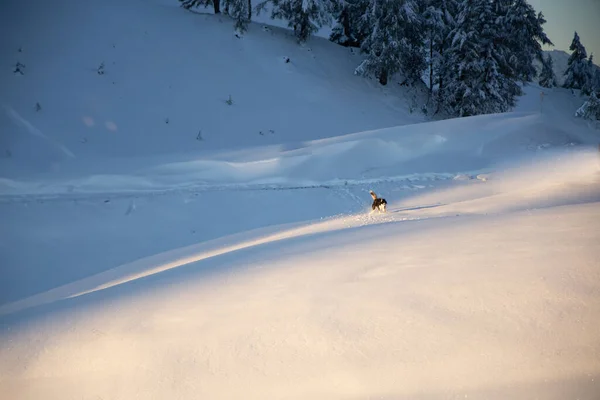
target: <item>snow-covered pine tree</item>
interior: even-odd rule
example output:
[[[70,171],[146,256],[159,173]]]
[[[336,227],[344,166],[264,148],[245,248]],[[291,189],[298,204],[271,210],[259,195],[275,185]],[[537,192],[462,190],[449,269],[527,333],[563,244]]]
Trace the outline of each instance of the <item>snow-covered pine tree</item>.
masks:
[[[247,31],[248,27],[252,17],[252,7],[251,0],[225,0],[226,8],[227,13],[235,20],[235,28],[237,32],[243,33]]]
[[[425,46],[427,51],[426,59],[428,67],[429,79],[428,85],[429,85],[430,96],[432,96],[434,84],[434,70],[438,55],[437,51],[434,50],[437,43],[441,42],[441,36],[444,36],[442,32],[444,27],[443,20],[443,15],[441,9],[436,7],[438,0],[429,0],[420,4],[424,7],[423,14]]]
[[[593,120],[600,120],[600,90],[591,92],[589,97],[586,101],[576,112],[576,116],[586,119]]]
[[[556,77],[553,68],[553,60],[549,53],[543,60],[542,65],[542,69],[540,73],[539,79],[539,83],[541,87],[551,88],[557,86]]]
[[[451,54],[451,63],[444,77],[446,84],[445,94],[442,100],[447,110],[452,114],[460,116],[467,116],[508,111],[515,104],[516,82],[501,73],[500,66],[498,62],[507,51],[500,43],[495,42],[500,35],[499,26],[496,22],[496,15],[490,0],[465,0],[460,4],[456,28],[451,32],[452,44],[449,50]]]
[[[590,55],[587,61],[588,65],[588,75],[585,86],[582,89],[582,94],[589,94],[588,98],[580,108],[576,111],[576,116],[592,120],[600,121],[600,68],[593,63],[593,55]]]
[[[592,85],[593,91],[600,92],[600,69],[598,66],[594,65],[593,79],[592,80],[593,84]]]
[[[534,8],[524,0],[502,0],[497,2],[496,12],[499,13],[496,23],[501,25],[500,34],[496,41],[501,41],[508,53],[504,55],[501,72],[508,76],[524,83],[533,81],[537,73],[533,63],[535,59],[543,63],[543,56],[542,45],[553,45],[542,27],[547,22],[541,12],[536,15]]]
[[[585,48],[581,43],[579,35],[575,32],[574,37],[570,46],[572,53],[568,60],[568,66],[564,74],[566,77],[562,87],[574,89],[582,89],[586,84],[588,64],[587,61],[587,53]]]
[[[429,70],[430,93],[433,93],[433,89],[437,85],[438,95],[442,95],[443,91],[443,79],[444,71],[448,65],[448,57],[449,53],[446,51],[450,43],[448,39],[449,34],[455,27],[455,19],[457,15],[458,5],[457,0],[428,0],[423,3],[424,8],[423,12],[425,39],[425,44],[427,51],[427,59]]]
[[[585,72],[586,76],[582,87],[581,88],[581,93],[584,95],[590,95],[597,87],[596,77],[595,74],[597,71],[598,67],[595,66],[593,62],[593,54],[590,55],[586,63],[587,64]]]
[[[288,27],[293,28],[294,33],[299,42],[304,42],[321,27],[330,23],[332,19],[332,0],[264,0],[257,5],[256,9],[258,14],[265,9],[267,4],[272,3],[271,19],[280,19],[288,21]]]
[[[221,0],[178,0],[182,3],[181,6],[182,7],[186,9],[189,9],[193,7],[197,7],[204,6],[205,8],[211,5],[213,6],[215,15],[216,14],[218,14],[222,11],[220,11],[220,6]]]
[[[251,0],[178,0],[182,3],[181,7],[188,9],[195,7],[205,6],[205,8],[211,5],[214,7],[215,14],[221,14],[221,6],[224,6],[225,14],[230,15],[235,21],[235,29],[240,32],[245,32],[251,19],[252,13],[252,7]]]
[[[370,0],[339,0],[334,3],[333,14],[337,17],[329,39],[333,42],[346,47],[360,47],[364,39],[368,33],[368,24],[364,24],[365,14]]]
[[[386,85],[390,76],[401,69],[408,82],[414,82],[419,80],[426,66],[422,42],[422,21],[417,12],[417,6],[414,0],[369,0],[365,21],[369,27],[369,32],[361,46],[361,52],[366,54],[366,59],[356,68],[356,73],[376,77],[382,85]]]

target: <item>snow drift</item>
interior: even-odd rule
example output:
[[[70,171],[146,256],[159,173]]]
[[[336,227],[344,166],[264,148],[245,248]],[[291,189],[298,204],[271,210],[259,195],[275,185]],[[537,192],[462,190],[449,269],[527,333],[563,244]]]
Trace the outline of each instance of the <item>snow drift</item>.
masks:
[[[129,174],[92,175],[78,178],[46,180],[42,182],[7,179],[0,181],[1,194],[18,196],[29,195],[73,195],[85,193],[133,193],[174,190],[207,190],[219,187],[252,187],[268,185],[283,187],[343,185],[365,183],[384,180],[397,181],[452,179],[457,174],[476,175],[494,168],[496,164],[516,159],[530,157],[539,149],[567,147],[593,143],[594,139],[584,127],[573,125],[559,125],[539,114],[516,112],[408,125],[345,135],[333,138],[300,142],[294,144],[258,147],[212,156],[208,155],[197,160],[169,162],[141,169]]]

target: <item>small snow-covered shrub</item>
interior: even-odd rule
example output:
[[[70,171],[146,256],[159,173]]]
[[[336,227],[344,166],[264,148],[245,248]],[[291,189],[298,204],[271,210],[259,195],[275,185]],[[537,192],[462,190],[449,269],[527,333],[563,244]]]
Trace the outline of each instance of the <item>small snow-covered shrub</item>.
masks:
[[[600,120],[600,101],[599,97],[598,92],[592,92],[587,101],[577,110],[575,115],[582,118],[592,120]]]

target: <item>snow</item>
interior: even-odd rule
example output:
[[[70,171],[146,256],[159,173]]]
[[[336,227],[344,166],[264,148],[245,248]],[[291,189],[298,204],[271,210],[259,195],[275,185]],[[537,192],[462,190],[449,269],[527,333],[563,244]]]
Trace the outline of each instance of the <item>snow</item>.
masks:
[[[234,35],[233,21],[226,17],[187,12],[174,1],[156,0],[107,1],[95,6],[93,14],[86,3],[64,1],[64,8],[44,1],[27,11],[15,0],[3,4],[0,51],[8,63],[20,62],[26,65],[25,76],[13,75],[10,63],[0,74],[0,84],[6,94],[0,100],[0,128],[5,133],[0,141],[0,167],[7,174],[18,176],[47,172],[93,171],[98,164],[110,158],[112,165],[126,164],[133,157],[139,160],[174,154],[184,157],[202,152],[303,141],[422,121],[424,116],[409,113],[406,106],[413,96],[400,87],[379,88],[375,83],[352,75],[361,56],[319,37],[304,46],[296,46],[292,32],[273,27],[266,30],[256,23],[241,40]],[[102,62],[106,73],[99,75],[96,70]],[[77,35],[65,26],[77,26]],[[41,104],[41,111],[35,112],[35,103]],[[43,135],[54,138],[51,143],[43,139]],[[35,34],[27,29],[35,25]],[[200,131],[204,140],[196,140]],[[48,21],[47,15],[57,15]],[[68,155],[58,147],[68,149]]]
[[[563,118],[569,111],[568,104],[574,107],[577,102],[565,89],[554,89],[547,95],[546,90],[532,85],[526,88],[528,93],[515,112],[402,126],[337,136],[330,138],[266,146],[254,146],[249,149],[204,156],[198,159],[160,163],[147,168],[136,168],[134,172],[117,174],[95,174],[62,179],[22,180],[6,178],[0,181],[0,189],[3,194],[14,196],[44,195],[49,196],[75,196],[79,194],[133,194],[143,192],[167,192],[176,190],[201,191],[230,188],[267,188],[274,184],[278,187],[331,186],[366,184],[379,181],[407,182],[415,180],[450,179],[457,174],[484,171],[511,157],[529,157],[532,146],[566,146],[578,144],[594,145],[596,139],[580,121]],[[546,108],[540,103],[538,93],[543,90]]]
[[[0,396],[16,400],[101,398],[388,399],[595,399],[600,391],[600,233],[600,134],[574,115],[582,100],[565,89],[529,85],[512,112],[432,122],[407,110],[410,93],[398,87],[381,90],[372,82],[352,75],[357,59],[346,50],[318,38],[298,47],[289,31],[252,24],[242,40],[233,36],[233,20],[186,12],[167,0],[94,3],[94,12],[81,2],[27,8],[15,1],[3,6],[1,32],[0,55],[23,46],[25,76],[0,71],[2,112],[0,145],[11,154],[0,163]],[[387,214],[370,213],[370,189],[388,201]],[[24,16],[38,22],[34,33],[18,23]],[[103,80],[119,75],[118,94]],[[94,68],[104,59],[107,73],[98,77]],[[204,141],[195,140],[201,125]],[[234,105],[223,103],[231,92]]]
[[[1,351],[3,390],[11,398],[77,398],[99,394],[111,398],[151,397],[340,398],[354,397],[413,398],[479,397],[492,398],[561,398],[575,396],[592,400],[598,389],[598,271],[597,228],[600,221],[598,155],[592,151],[577,153],[555,166],[560,174],[549,174],[545,163],[476,185],[460,186],[394,201],[387,215],[352,214],[285,225],[275,224],[177,248],[160,240],[179,231],[168,220],[168,214],[195,214],[175,196],[153,205],[149,199],[139,201],[136,221],[124,221],[124,201],[114,203],[111,210],[98,211],[102,204],[68,205],[82,220],[61,227],[61,205],[20,205],[12,210],[33,219],[52,233],[37,232],[30,242],[37,240],[73,248],[68,262],[64,253],[57,257],[78,267],[53,264],[51,290],[4,304],[0,309],[5,321]],[[329,211],[335,206],[348,207],[349,199],[330,199],[323,188],[315,193],[272,192],[260,200],[285,201],[287,213],[268,203],[264,215],[275,212],[280,221],[293,216],[289,209]],[[105,265],[116,253],[135,250],[144,242],[150,255],[95,274],[79,270],[98,259]],[[213,218],[212,228],[228,221],[240,211],[227,207],[226,215]],[[195,207],[197,218],[207,223],[212,209]],[[188,232],[179,232],[181,242],[193,242]],[[236,197],[243,208],[244,195],[228,192],[224,195]],[[56,282],[62,269],[69,274],[61,285]],[[91,251],[78,246],[82,242],[99,248]],[[78,273],[86,276],[70,282]]]

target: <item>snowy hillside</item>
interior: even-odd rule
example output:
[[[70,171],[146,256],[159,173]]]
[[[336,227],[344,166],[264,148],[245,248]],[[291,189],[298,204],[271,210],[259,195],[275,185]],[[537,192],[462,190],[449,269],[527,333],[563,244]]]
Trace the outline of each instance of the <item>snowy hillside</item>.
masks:
[[[394,85],[384,89],[352,74],[358,56],[319,37],[300,47],[286,30],[254,24],[243,38],[236,38],[226,18],[187,12],[168,0],[107,0],[95,3],[93,13],[84,2],[38,2],[34,8],[12,0],[1,5],[0,50],[3,59],[26,64],[24,76],[1,70],[0,145],[5,156],[0,166],[0,398],[64,400],[75,399],[376,399],[595,400],[600,392],[600,230],[600,131],[574,115],[582,100],[567,90],[529,85],[513,112],[431,122],[410,111],[414,93]],[[388,201],[387,214],[369,214],[371,189]],[[104,61],[104,75],[95,71]]]
[[[229,17],[192,13],[180,8],[175,0],[151,0],[105,1],[95,4],[93,13],[88,12],[89,5],[84,2],[38,2],[35,7],[24,7],[17,1],[3,2],[0,51],[5,64],[0,74],[1,97],[0,128],[4,133],[0,145],[0,165],[5,173],[18,174],[81,168],[96,163],[91,159],[151,157],[175,153],[194,156],[200,152],[315,139],[421,121],[424,116],[408,111],[413,95],[395,85],[382,89],[372,82],[353,75],[359,56],[322,38],[316,38],[304,47],[298,46],[288,31],[255,23],[244,38],[235,37]],[[23,75],[14,72],[16,63],[24,64]]]
[[[559,86],[563,84],[564,80],[564,73],[568,66],[569,53],[561,50],[551,50],[549,51],[544,51],[544,58],[548,55],[552,58],[553,66],[553,70],[557,80]],[[541,63],[537,60],[535,60],[536,71],[541,72]]]
[[[598,229],[600,222],[600,159],[595,148],[540,155],[539,160],[469,180],[465,175],[455,175],[458,180],[377,181],[370,184],[290,190],[249,190],[241,187],[120,197],[109,193],[71,199],[30,197],[17,202],[4,198],[0,210],[4,222],[0,231],[4,276],[0,309],[0,389],[11,399],[104,397],[114,399],[138,397],[293,399],[397,398],[594,399],[600,388],[598,305]],[[367,216],[368,187],[389,199],[389,214]],[[512,124],[496,118],[496,137]],[[451,151],[443,160],[450,165]]]
[[[568,66],[568,61],[570,54],[564,51],[560,50],[553,50],[549,51],[544,51],[544,55],[548,55],[552,58],[553,64],[553,69],[559,86],[563,84],[565,78],[564,73]],[[541,63],[536,60],[535,65],[538,72],[541,71]]]
[[[281,145],[258,147],[226,153],[217,153],[193,160],[181,160],[157,164],[151,167],[121,173],[84,175],[62,179],[26,180],[4,179],[0,181],[0,189],[8,196],[42,195],[46,198],[74,198],[89,194],[133,195],[147,193],[179,191],[206,191],[233,188],[257,189],[359,185],[385,181],[403,182],[423,179],[428,180],[451,179],[458,173],[477,174],[511,158],[529,158],[538,150],[546,148],[596,144],[599,136],[590,131],[585,123],[565,116],[577,107],[577,99],[564,89],[545,90],[545,104],[540,104],[538,93],[543,89],[530,85],[526,90],[530,93],[520,101],[518,112],[461,119],[439,121],[350,134],[326,139]]]

